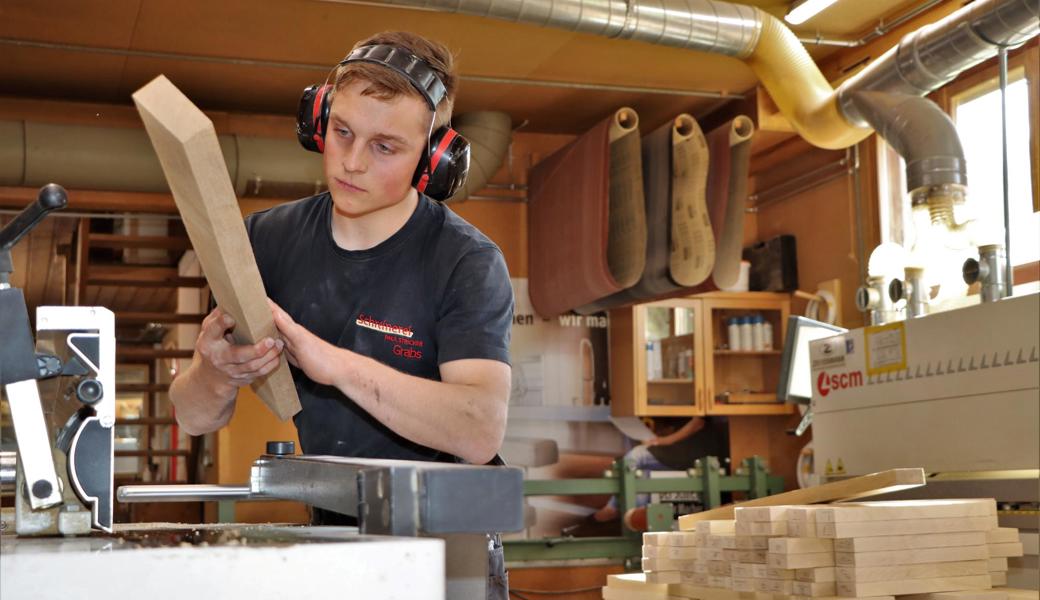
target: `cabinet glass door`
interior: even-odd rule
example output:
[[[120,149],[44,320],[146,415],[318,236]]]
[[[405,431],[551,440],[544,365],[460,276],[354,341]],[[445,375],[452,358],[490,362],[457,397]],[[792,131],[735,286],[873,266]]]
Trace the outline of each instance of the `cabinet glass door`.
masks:
[[[695,403],[694,373],[695,355],[694,330],[697,325],[696,313],[693,308],[677,306],[647,306],[644,336],[645,341],[646,377],[646,397],[648,406],[680,406],[693,407]]]

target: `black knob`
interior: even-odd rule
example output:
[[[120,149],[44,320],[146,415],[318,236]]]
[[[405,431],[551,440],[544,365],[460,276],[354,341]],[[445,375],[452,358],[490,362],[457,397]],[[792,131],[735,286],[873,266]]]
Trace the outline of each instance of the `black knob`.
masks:
[[[67,204],[68,200],[66,191],[58,184],[51,183],[42,187],[38,193],[37,201],[41,209],[46,211],[50,211],[64,208]]]
[[[52,492],[52,486],[48,481],[40,479],[34,482],[31,489],[33,496],[39,499],[44,499],[50,496]]]
[[[270,455],[281,456],[293,455],[295,452],[295,443],[292,441],[268,441],[266,444],[266,454]]]
[[[76,394],[79,400],[83,403],[89,405],[94,405],[102,399],[103,393],[103,387],[101,383],[95,379],[84,379],[77,385]]]

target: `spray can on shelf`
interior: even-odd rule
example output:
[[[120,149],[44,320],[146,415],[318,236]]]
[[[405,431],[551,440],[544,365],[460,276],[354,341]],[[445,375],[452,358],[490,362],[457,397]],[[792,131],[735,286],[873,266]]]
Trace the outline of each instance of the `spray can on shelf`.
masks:
[[[753,331],[752,316],[739,317],[740,325],[739,324],[740,329],[741,351],[751,351],[754,349],[753,342]]]
[[[737,351],[741,350],[741,343],[739,323],[739,319],[734,317],[728,320],[728,342],[729,350],[733,351]]]

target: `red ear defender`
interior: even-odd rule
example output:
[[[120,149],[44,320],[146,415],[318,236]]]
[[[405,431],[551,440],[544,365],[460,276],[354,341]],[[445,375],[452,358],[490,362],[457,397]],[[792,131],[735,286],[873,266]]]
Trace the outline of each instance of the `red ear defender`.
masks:
[[[329,95],[330,85],[312,85],[305,89],[299,103],[297,118],[297,136],[300,143],[305,149],[320,153],[324,152],[324,139],[328,123],[330,106],[329,101]]]
[[[413,178],[413,185],[420,192],[435,200],[443,201],[449,199],[464,183],[468,172],[470,160],[470,144],[464,137],[448,126],[443,126],[431,136],[429,146],[429,156],[420,161]]]

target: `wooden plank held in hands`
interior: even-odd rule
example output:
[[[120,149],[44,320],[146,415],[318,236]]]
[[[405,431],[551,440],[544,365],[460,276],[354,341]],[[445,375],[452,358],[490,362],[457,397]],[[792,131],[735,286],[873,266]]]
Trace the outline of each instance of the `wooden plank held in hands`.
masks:
[[[923,469],[917,468],[894,469],[802,489],[795,490],[679,517],[679,530],[694,530],[698,521],[734,518],[734,508],[739,507],[802,505],[847,500],[876,495],[925,485],[926,481]]]
[[[164,76],[160,75],[132,96],[163,169],[184,224],[218,305],[235,319],[236,325],[233,335],[237,343],[254,343],[261,339],[278,335],[236,198],[212,122]],[[252,387],[269,408],[283,421],[298,413],[301,407],[284,354],[278,368],[265,377],[254,381]]]

